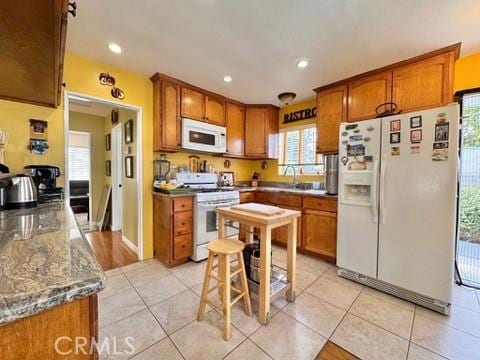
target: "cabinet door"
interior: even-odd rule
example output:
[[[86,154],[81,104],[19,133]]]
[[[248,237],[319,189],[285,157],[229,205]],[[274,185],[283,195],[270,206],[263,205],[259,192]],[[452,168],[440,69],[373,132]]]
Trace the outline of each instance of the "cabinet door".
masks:
[[[303,234],[303,247],[305,250],[329,257],[333,259],[336,258],[336,219],[337,215],[336,213],[312,210],[305,210],[303,216],[303,226],[302,230]]]
[[[177,84],[166,81],[162,81],[162,98],[161,121],[161,142],[162,140],[161,148],[164,149],[179,150],[181,146],[181,137],[180,106],[179,87]]]
[[[437,56],[393,70],[393,100],[402,112],[408,112],[437,107],[446,105],[453,101],[453,88],[454,52]]]
[[[206,95],[206,113],[205,120],[210,123],[221,126],[225,126],[225,102],[223,98]]]
[[[287,245],[288,237],[288,227],[286,226],[282,226],[275,229],[275,233],[273,234],[272,235],[272,239],[276,241],[281,243],[286,246]],[[302,247],[302,219],[301,217],[297,219],[297,246],[298,248]],[[293,210],[301,211],[301,208],[298,208],[286,206],[282,206],[280,207],[285,208]]]
[[[188,88],[182,87],[181,92],[181,116],[187,118],[199,120],[205,120],[205,95],[198,91]]]
[[[243,156],[244,154],[245,123],[245,108],[239,105],[231,103],[226,103],[226,116],[227,138],[227,154],[235,156]]]
[[[341,122],[346,120],[346,97],[347,89],[345,85],[317,92],[317,152],[326,154],[339,152],[338,151],[339,126]]]
[[[391,96],[392,90],[391,86],[392,80],[392,71],[387,72],[376,74],[362,78],[352,82],[348,85],[347,118],[348,122],[352,122],[369,119],[376,117],[376,107],[387,102],[391,102]],[[390,110],[390,106],[381,107],[381,111]]]
[[[246,112],[245,127],[245,155],[252,157],[267,157],[267,136],[269,116],[268,109],[266,108],[247,108]]]

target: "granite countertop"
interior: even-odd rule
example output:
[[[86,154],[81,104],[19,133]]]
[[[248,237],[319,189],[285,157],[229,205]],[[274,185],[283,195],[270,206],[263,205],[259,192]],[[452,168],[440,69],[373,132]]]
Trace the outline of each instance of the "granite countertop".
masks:
[[[90,246],[78,228],[72,210],[64,203],[43,204],[31,209],[0,211],[0,324],[8,323],[66,303],[97,293],[105,287],[106,283],[105,275],[92,253]]]
[[[195,196],[195,192],[178,193],[177,194],[173,193],[167,194],[169,193],[164,193],[157,191],[152,191],[152,194],[155,196],[172,198],[181,197],[186,197],[190,196],[191,197]]]
[[[270,187],[266,186],[252,187],[243,187],[242,186],[234,188],[240,192],[264,191],[269,192],[278,192],[296,194],[300,195],[304,195],[318,197],[325,197],[335,199],[337,199],[337,195],[332,195],[326,194],[325,190],[316,190],[312,189],[308,190],[298,189],[279,187]]]

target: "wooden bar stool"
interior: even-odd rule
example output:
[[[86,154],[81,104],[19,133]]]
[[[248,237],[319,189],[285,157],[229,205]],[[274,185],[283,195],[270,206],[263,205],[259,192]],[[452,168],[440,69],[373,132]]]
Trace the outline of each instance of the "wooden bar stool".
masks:
[[[223,338],[228,341],[231,336],[231,307],[239,300],[243,298],[245,313],[252,317],[252,312],[243,256],[244,243],[237,240],[230,240],[218,239],[209,243],[208,248],[209,253],[207,263],[204,280],[197,320],[199,321],[203,320],[205,309],[207,303],[223,311],[224,321]],[[208,298],[208,294],[218,288],[222,299],[220,304],[215,303]],[[241,289],[231,285],[231,277],[238,274],[239,275],[241,284]],[[236,255],[238,267],[231,270],[230,255]],[[217,281],[217,285],[211,288],[209,287],[211,277]],[[230,295],[231,289],[238,294],[232,301]],[[217,257],[217,264],[213,265],[213,259]],[[211,272],[215,269],[218,271],[216,275]]]

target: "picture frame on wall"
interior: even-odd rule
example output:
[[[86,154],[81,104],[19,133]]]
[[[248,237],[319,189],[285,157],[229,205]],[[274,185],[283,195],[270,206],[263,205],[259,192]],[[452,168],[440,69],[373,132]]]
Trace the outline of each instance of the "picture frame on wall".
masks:
[[[128,178],[134,178],[134,156],[126,156],[125,159],[125,176]]]
[[[111,121],[112,125],[114,125],[118,123],[119,116],[118,109],[112,109],[111,114]]]
[[[48,122],[44,120],[33,119],[29,119],[30,125],[30,139],[41,140],[48,140]]]
[[[106,160],[106,176],[110,177],[111,175],[111,160]]]
[[[107,134],[105,137],[105,143],[106,151],[110,151],[111,149],[111,134]]]
[[[128,144],[133,143],[133,119],[131,119],[126,122],[125,123],[124,127],[125,133],[125,143]]]

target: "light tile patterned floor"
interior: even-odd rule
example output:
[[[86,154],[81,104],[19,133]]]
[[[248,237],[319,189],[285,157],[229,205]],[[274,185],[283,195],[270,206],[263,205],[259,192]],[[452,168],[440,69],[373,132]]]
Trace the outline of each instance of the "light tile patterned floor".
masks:
[[[452,315],[447,317],[391,296],[338,277],[333,266],[320,260],[299,254],[297,300],[291,304],[281,297],[272,302],[272,320],[268,326],[261,326],[255,318],[246,316],[240,302],[235,305],[232,315],[232,339],[226,343],[222,338],[222,319],[220,313],[209,308],[204,321],[196,322],[196,315],[205,263],[198,264],[191,262],[169,270],[156,260],[150,260],[107,272],[107,288],[99,294],[99,311],[100,339],[116,337],[118,355],[101,353],[101,359],[131,359],[140,360],[167,359],[260,359],[314,359],[328,339],[359,357],[365,359],[480,359],[480,294],[471,289],[455,286]],[[123,340],[128,336],[134,337],[135,353],[126,355]],[[274,247],[273,260],[281,264],[285,259],[285,249]]]

